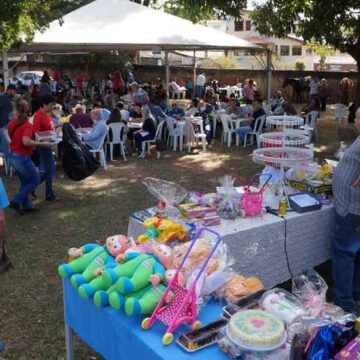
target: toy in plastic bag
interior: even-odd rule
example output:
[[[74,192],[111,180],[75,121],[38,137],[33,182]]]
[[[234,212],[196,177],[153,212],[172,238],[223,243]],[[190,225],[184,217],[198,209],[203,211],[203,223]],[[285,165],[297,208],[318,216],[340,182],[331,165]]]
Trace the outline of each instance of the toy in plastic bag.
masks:
[[[234,219],[239,216],[239,210],[235,200],[234,202],[234,194],[236,194],[236,191],[234,187],[234,183],[235,179],[233,177],[226,175],[220,181],[222,187],[223,187],[224,191],[222,199],[219,205],[219,214],[221,218],[228,219]]]
[[[174,206],[181,202],[188,194],[187,190],[181,186],[175,183],[151,177],[148,177],[143,180],[143,184],[147,187],[148,191],[158,199],[159,199],[166,216],[170,218],[178,217],[180,214],[179,210]]]
[[[292,293],[298,297],[302,303],[308,315],[316,317],[328,317],[334,321],[341,317],[344,313],[340,307],[326,302],[326,294],[328,287],[324,279],[314,270],[309,270],[292,279]]]

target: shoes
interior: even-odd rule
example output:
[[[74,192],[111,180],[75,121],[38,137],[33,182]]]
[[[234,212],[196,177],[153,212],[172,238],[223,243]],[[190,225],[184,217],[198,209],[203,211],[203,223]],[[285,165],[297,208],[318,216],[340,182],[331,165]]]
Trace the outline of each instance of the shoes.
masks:
[[[49,201],[61,201],[61,198],[57,196],[53,193],[49,193],[51,194],[46,195],[46,200]]]
[[[139,152],[138,154],[138,158],[143,159],[145,158],[145,153],[143,152]]]
[[[23,208],[22,211],[26,213],[31,213],[40,211],[39,210],[39,209],[31,207],[27,208]]]
[[[21,215],[23,215],[23,211],[20,205],[21,204],[16,203],[12,201],[10,201],[10,203],[9,207],[13,209]]]

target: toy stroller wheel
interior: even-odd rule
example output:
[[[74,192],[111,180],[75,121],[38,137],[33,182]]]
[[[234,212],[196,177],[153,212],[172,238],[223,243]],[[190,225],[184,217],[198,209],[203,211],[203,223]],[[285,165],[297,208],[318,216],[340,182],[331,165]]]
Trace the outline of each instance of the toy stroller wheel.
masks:
[[[197,320],[192,324],[191,329],[194,330],[199,329],[202,325],[200,321],[198,320]]]
[[[141,324],[142,329],[146,330],[150,328],[150,323],[149,325],[150,319],[151,318],[147,318],[143,319],[143,320]]]
[[[171,341],[172,343],[174,337],[172,333],[165,333],[165,334],[162,339],[163,345],[167,345],[171,344]]]

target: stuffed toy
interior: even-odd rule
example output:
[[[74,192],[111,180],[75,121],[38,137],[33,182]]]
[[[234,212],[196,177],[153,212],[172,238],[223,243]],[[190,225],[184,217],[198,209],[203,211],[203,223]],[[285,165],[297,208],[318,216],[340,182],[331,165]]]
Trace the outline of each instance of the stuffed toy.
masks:
[[[119,260],[123,259],[124,263],[111,269],[107,269],[103,272],[102,277],[108,287],[116,283],[116,290],[124,295],[130,293],[135,292],[144,288],[151,283],[153,286],[157,286],[164,277],[165,269],[172,268],[174,257],[172,249],[168,246],[164,244],[157,244],[150,246],[150,252],[145,254],[138,252],[130,252],[122,255]]]
[[[143,315],[152,313],[165,291],[168,284],[174,276],[176,271],[175,269],[168,269],[165,273],[164,280],[156,286],[152,286],[150,285],[143,289],[137,292],[125,295],[121,295],[118,291],[111,292],[109,300],[111,307],[118,310],[124,307],[125,312],[129,317],[135,314],[139,314]],[[183,274],[179,272],[178,283],[185,287],[186,280]],[[171,291],[167,295],[166,302],[169,303],[175,294]]]
[[[143,243],[148,241],[154,239],[159,242],[165,242],[177,240],[185,241],[188,240],[188,233],[186,229],[180,224],[176,224],[169,220],[163,219],[159,217],[154,217],[144,221],[145,232],[137,238],[137,243]]]
[[[115,289],[111,285],[109,289],[109,283],[104,281],[104,278],[101,276],[105,269],[104,267],[96,270],[96,278],[92,279],[89,283],[83,283],[78,289],[79,295],[83,298],[90,298],[94,296],[94,300],[95,304],[100,307],[105,306],[109,304],[108,299],[108,295]],[[124,252],[125,255],[132,252],[145,254],[150,248],[145,245],[133,245]],[[123,260],[121,254],[117,256],[116,261]],[[119,265],[118,262],[115,266]]]
[[[78,249],[73,249],[72,254],[71,254],[74,258],[71,262],[63,264],[58,267],[58,273],[63,278],[70,277],[72,285],[77,289],[81,284],[89,282],[97,276],[99,276],[105,267],[112,267],[116,266],[115,258],[125,252],[131,245],[130,240],[126,237],[122,235],[114,235],[106,239],[105,245],[91,244],[87,244]]]

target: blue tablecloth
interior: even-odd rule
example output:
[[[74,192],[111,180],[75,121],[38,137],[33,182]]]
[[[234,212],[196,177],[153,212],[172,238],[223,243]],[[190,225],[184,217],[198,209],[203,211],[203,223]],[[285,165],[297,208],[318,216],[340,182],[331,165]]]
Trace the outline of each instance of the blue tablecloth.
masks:
[[[186,359],[199,360],[228,359],[228,357],[220,351],[216,345],[212,345],[208,347],[192,353],[188,353],[175,343],[181,331],[188,331],[189,327],[185,325],[177,329],[174,333],[174,340],[172,344],[167,346],[162,346],[162,337],[165,332],[166,328],[164,324],[158,322],[154,324],[152,328],[146,331],[141,329],[141,323],[142,317],[138,316],[132,317],[128,317],[123,312],[116,311],[109,307],[103,308],[97,308],[91,300],[85,300],[80,297],[77,292],[71,285],[68,279],[64,279],[64,285],[65,321],[71,328],[83,341],[108,360],[112,359],[116,360],[139,359],[153,360],[168,359],[179,360]],[[201,310],[199,318],[204,325],[219,318],[223,304],[210,302]]]

